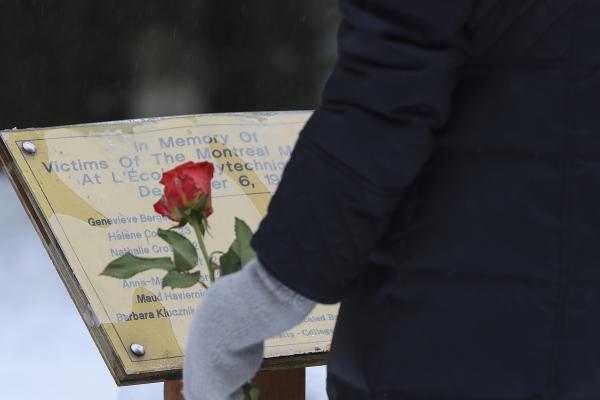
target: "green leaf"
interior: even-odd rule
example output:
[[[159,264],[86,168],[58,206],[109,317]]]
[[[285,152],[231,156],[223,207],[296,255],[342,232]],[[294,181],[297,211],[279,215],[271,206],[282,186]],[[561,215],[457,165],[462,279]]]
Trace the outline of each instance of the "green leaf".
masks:
[[[238,271],[240,270],[242,266],[241,261],[239,257],[236,253],[233,248],[233,243],[227,252],[219,258],[219,262],[220,276],[224,276]]]
[[[139,273],[147,270],[154,269],[172,270],[175,268],[170,258],[144,258],[135,256],[130,253],[126,253],[126,254],[110,262],[101,274],[107,276],[122,279],[130,278]]]
[[[251,248],[250,243],[253,234],[251,230],[245,222],[239,218],[235,218],[235,233],[236,237],[226,253],[219,258],[220,277],[237,272],[248,262],[256,257],[255,251]]]
[[[235,231],[236,239],[233,244],[234,250],[236,252],[240,259],[242,266],[244,265],[256,257],[256,254],[252,248],[250,244],[253,234],[253,233],[247,224],[242,220],[238,218],[235,218]]]
[[[251,400],[259,400],[261,395],[261,393],[260,389],[256,388],[251,388],[248,393]]]
[[[188,288],[193,286],[199,282],[200,276],[200,272],[189,273],[185,273],[173,270],[168,272],[165,276],[162,281],[162,288],[170,287],[174,289],[177,288]]]
[[[191,242],[184,236],[174,231],[168,230],[158,229],[158,235],[164,240],[172,246],[174,253],[175,268],[179,271],[186,271],[195,267],[198,261],[198,256],[195,248]]]

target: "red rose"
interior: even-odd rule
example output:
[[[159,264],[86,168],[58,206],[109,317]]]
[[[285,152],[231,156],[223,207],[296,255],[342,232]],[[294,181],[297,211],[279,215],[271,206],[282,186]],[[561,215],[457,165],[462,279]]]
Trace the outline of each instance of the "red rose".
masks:
[[[200,210],[205,216],[209,216],[212,212],[211,201],[211,180],[213,176],[214,168],[213,164],[208,162],[187,162],[170,171],[164,172],[160,183],[165,185],[164,194],[158,202],[154,204],[155,211],[161,215],[169,217],[173,221],[179,222],[186,220],[192,210]]]

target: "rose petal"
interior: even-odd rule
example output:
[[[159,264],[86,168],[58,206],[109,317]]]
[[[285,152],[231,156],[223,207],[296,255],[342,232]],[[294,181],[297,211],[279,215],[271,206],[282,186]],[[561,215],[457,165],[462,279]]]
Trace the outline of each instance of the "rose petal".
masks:
[[[154,210],[159,214],[164,216],[168,216],[169,214],[169,210],[165,207],[166,199],[164,196],[161,199],[154,204]]]
[[[183,208],[187,199],[181,188],[179,184],[179,178],[175,181],[177,182],[172,185],[165,187],[164,194],[167,200],[170,209],[175,208]]]
[[[197,163],[192,167],[186,170],[186,175],[193,178],[197,187],[202,189],[204,193],[210,193],[210,183],[214,173],[214,167],[212,163],[204,162],[200,162],[202,163]]]
[[[173,171],[174,171],[178,174],[180,174],[188,169],[193,167],[195,164],[196,163],[189,161],[191,162],[187,162],[176,167]]]
[[[196,200],[204,194],[202,189],[197,187],[193,178],[186,176],[181,181],[181,186],[182,190],[189,201],[192,202]]]
[[[175,170],[171,170],[163,173],[163,175],[159,183],[164,184],[162,185],[168,186],[172,185],[174,181],[177,177],[178,175],[176,171]]]

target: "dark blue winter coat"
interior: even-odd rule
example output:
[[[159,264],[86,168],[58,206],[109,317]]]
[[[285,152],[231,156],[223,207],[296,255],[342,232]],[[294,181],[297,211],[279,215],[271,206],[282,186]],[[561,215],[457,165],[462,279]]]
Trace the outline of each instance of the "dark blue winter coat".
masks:
[[[342,2],[344,17],[339,36],[339,62],[325,89],[322,103],[302,133],[268,213],[253,242],[261,262],[283,283],[310,298],[325,303],[342,302],[329,363],[328,388],[331,400],[376,399],[425,400],[600,400],[600,0],[346,0]]]

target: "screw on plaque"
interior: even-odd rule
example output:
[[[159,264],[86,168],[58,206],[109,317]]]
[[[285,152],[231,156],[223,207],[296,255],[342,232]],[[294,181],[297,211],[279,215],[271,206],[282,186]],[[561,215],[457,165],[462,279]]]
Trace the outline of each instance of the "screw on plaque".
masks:
[[[143,345],[136,343],[132,343],[130,347],[131,350],[133,354],[139,357],[144,356],[145,354],[145,349]]]
[[[36,153],[37,149],[35,144],[31,142],[27,141],[22,143],[22,148],[25,153],[32,155]]]

